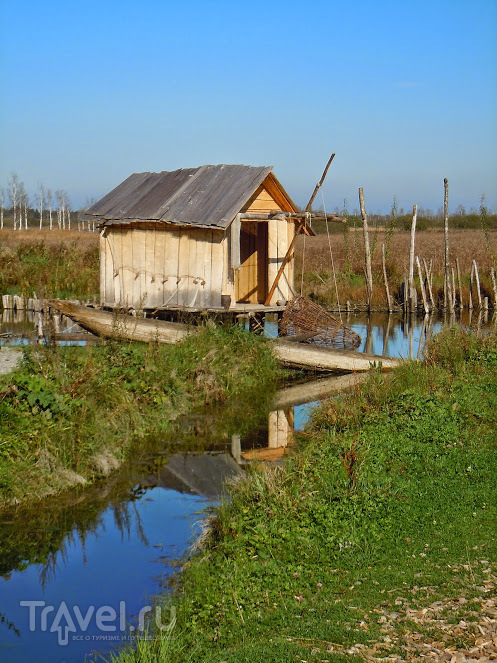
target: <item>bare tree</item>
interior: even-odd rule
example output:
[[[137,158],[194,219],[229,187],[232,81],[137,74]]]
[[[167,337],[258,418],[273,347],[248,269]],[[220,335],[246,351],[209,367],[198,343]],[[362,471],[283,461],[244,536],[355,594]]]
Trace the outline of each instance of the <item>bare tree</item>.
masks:
[[[63,220],[63,210],[64,204],[63,195],[63,191],[59,189],[55,191],[55,195],[57,207],[56,209],[57,213],[57,218],[58,228],[61,229]]]
[[[52,189],[47,189],[46,193],[46,197],[47,205],[49,213],[49,229],[52,230],[53,228],[53,220],[52,216],[53,208],[53,194],[51,190]]]
[[[9,195],[13,216],[13,225],[15,231],[17,228],[17,214],[19,203],[19,191],[21,182],[16,172],[12,172],[8,182],[8,189]]]
[[[63,191],[64,203],[64,208],[66,212],[67,216],[67,224],[68,230],[71,230],[71,220],[70,203],[69,198],[67,192]]]
[[[38,184],[38,190],[37,199],[38,207],[40,218],[39,228],[42,229],[43,225],[43,216],[45,200],[45,189],[42,184]]]
[[[29,198],[28,194],[25,189],[24,183],[21,181],[19,189],[19,230],[22,230],[23,220],[25,229],[28,229],[28,210]]]

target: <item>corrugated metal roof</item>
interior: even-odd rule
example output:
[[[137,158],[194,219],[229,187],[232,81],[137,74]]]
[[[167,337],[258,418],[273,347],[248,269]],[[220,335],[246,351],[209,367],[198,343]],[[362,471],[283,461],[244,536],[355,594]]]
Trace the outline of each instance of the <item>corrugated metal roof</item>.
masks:
[[[224,165],[205,165],[197,168],[183,169],[158,173],[135,173],[128,178],[82,214],[81,219],[94,220],[105,225],[137,221],[156,221],[185,225],[226,228],[272,170],[272,167],[260,167],[222,164]]]

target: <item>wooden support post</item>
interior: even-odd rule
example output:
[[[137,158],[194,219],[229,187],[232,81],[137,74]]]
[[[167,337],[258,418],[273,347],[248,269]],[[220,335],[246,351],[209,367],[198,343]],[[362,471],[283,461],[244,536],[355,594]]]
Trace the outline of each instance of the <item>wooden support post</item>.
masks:
[[[417,356],[417,360],[419,361],[421,359],[422,355],[423,348],[425,343],[425,337],[427,326],[427,324],[429,320],[429,315],[425,315],[423,319],[422,329],[420,335]]]
[[[385,246],[386,245],[382,244],[382,264],[384,280],[386,297],[387,307],[388,313],[392,312],[391,295],[390,295],[386,265],[385,250]]]
[[[495,270],[493,266],[491,266],[491,272],[490,270],[493,289],[494,296],[493,307],[495,309],[497,309],[497,286]]]
[[[409,309],[412,313],[416,307],[417,302],[415,301],[414,286],[414,260],[415,242],[415,238],[417,215],[417,206],[416,203],[413,207],[413,213],[411,227],[410,243],[409,266],[408,296],[409,305]]]
[[[444,180],[444,241],[445,252],[444,250],[445,258],[444,281],[444,307],[449,309],[452,314],[453,311],[453,303],[451,291],[450,272],[449,247],[449,220],[448,197],[448,181],[446,177]]]
[[[363,224],[364,250],[365,254],[365,268],[368,312],[369,310],[370,312],[372,303],[373,282],[371,260],[371,255],[368,230],[368,222],[364,199],[363,189],[359,187],[359,195],[360,207]]]
[[[458,258],[456,258],[456,267],[458,283],[459,295],[459,307],[462,311],[463,307],[463,300],[462,283],[460,267]]]
[[[389,337],[391,322],[391,315],[389,314],[388,316],[386,330],[384,327],[383,330],[383,347],[382,356],[386,356],[387,354],[387,349]]]
[[[11,295],[3,295],[2,298],[2,303],[3,309],[7,310],[11,310],[14,308],[13,303],[13,296]]]
[[[474,264],[472,263],[469,282],[469,300],[468,307],[470,311],[473,309],[473,280],[474,268]]]
[[[420,283],[422,297],[425,314],[429,314],[429,307],[426,294],[423,277],[421,265],[418,256],[416,256],[416,260],[418,271]]]
[[[479,276],[478,267],[476,261],[477,260],[473,260],[474,269],[476,282],[476,286],[478,297],[478,301],[479,309],[483,308],[482,307],[482,300],[481,293]]]
[[[423,263],[426,275],[426,281],[429,295],[431,304],[432,310],[435,310],[436,307],[434,295],[433,294],[431,278],[431,274],[425,259],[423,257]]]
[[[452,288],[452,310],[455,311],[456,305],[456,293],[455,276],[455,272],[454,267],[451,267]]]

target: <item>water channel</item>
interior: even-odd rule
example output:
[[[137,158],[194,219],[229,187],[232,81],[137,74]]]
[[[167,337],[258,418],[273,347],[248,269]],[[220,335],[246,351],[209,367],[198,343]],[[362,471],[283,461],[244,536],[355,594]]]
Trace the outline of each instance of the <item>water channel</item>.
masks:
[[[90,488],[74,490],[52,499],[0,513],[0,661],[7,663],[78,663],[91,659],[95,653],[105,654],[141,633],[140,611],[153,604],[154,596],[169,589],[179,564],[200,532],[208,511],[220,498],[225,480],[243,474],[245,464],[257,458],[279,460],[293,433],[303,427],[318,402],[292,397],[290,391],[283,389],[276,397],[277,409],[262,414],[251,432],[235,435],[229,413],[210,412],[184,418],[171,440],[157,441],[137,454],[125,467]],[[403,322],[399,317],[351,315],[345,321],[362,337],[360,350],[380,355],[399,357],[419,356],[426,340],[442,326],[441,320]],[[6,320],[0,326],[0,343],[30,343],[32,325]],[[160,615],[161,623],[167,623],[169,616]],[[327,378],[330,389],[335,378]],[[312,392],[310,380],[305,391]]]

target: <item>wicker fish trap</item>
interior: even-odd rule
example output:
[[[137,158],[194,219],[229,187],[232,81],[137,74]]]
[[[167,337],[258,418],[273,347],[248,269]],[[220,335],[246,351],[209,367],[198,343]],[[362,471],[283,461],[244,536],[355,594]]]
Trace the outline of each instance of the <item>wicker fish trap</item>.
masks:
[[[294,336],[303,336],[302,341],[337,349],[355,350],[360,344],[361,340],[360,336],[317,304],[302,296],[298,296],[288,303],[281,321],[280,328],[281,335]]]

